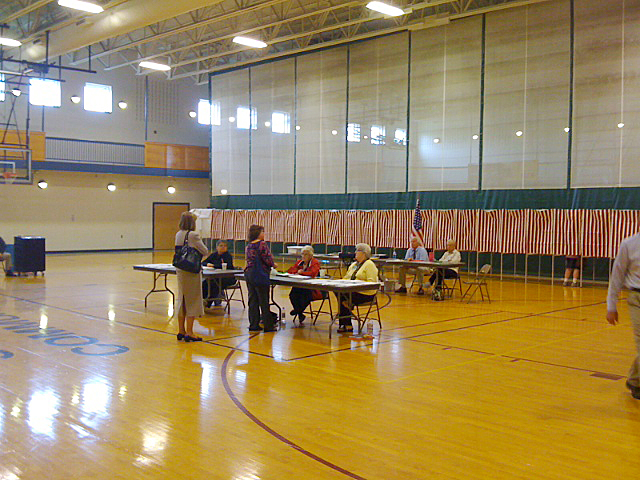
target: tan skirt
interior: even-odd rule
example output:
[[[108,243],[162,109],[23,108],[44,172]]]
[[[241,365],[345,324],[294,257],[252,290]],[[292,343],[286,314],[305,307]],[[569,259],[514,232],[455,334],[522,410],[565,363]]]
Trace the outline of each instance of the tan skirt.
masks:
[[[200,317],[204,315],[203,299],[202,294],[202,279],[200,273],[196,274],[184,271],[180,269],[176,269],[178,284],[178,291],[176,296],[175,311],[178,315],[184,303],[186,316],[193,317]]]

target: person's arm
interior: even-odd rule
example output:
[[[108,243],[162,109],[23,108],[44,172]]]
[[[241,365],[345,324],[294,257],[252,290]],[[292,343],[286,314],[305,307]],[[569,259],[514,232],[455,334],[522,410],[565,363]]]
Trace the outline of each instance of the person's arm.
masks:
[[[260,250],[263,261],[268,267],[275,268],[275,263],[272,255],[268,246],[265,242],[261,242],[261,245]]]
[[[227,263],[227,269],[232,270],[236,269],[233,263],[233,257],[227,250],[221,257],[221,263]]]
[[[411,249],[407,249],[404,260],[410,261],[412,258]]]
[[[209,264],[213,264],[213,258],[214,254],[210,254],[207,258],[202,261],[202,265],[205,266],[206,266]]]
[[[300,275],[308,276],[314,278],[318,276],[320,269],[320,265],[317,259],[312,259],[308,268],[308,269],[302,272],[299,272]]]
[[[203,256],[207,256],[209,252],[207,248],[204,244],[200,238],[199,234],[194,231],[190,231],[188,234],[188,240],[191,246],[200,252]]]
[[[292,274],[297,274],[300,267],[300,263],[303,261],[298,261],[291,267],[287,270],[287,273]]]
[[[629,258],[628,254],[627,243],[623,241],[620,247],[620,250],[615,260],[610,278],[607,299],[607,320],[614,326],[618,321],[617,304],[618,296],[624,284],[629,264]]]
[[[373,261],[369,260],[366,265],[363,266],[364,274],[362,280],[368,282],[378,282],[378,270]]]

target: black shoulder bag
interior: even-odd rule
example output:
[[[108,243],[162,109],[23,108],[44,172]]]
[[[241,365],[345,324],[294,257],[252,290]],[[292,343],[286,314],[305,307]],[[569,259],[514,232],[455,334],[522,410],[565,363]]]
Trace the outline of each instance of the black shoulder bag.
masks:
[[[191,232],[186,232],[184,243],[180,250],[175,252],[172,265],[179,269],[192,273],[199,273],[201,270],[202,254],[196,249],[188,245],[188,234]]]

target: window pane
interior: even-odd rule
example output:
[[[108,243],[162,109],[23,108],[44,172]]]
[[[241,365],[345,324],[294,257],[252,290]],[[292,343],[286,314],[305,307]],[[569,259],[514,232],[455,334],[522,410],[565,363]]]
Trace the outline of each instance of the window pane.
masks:
[[[112,87],[108,85],[95,84],[91,83],[86,83],[84,89],[84,110],[89,111],[103,113],[112,113]]]
[[[209,100],[200,99],[198,103],[197,116],[197,120],[199,124],[206,125],[211,125],[211,106]]]
[[[251,108],[244,106],[239,106],[237,109],[237,129],[247,129],[257,130],[257,113],[255,108]]]
[[[360,142],[361,138],[361,127],[359,124],[355,123],[349,123],[347,127],[347,141],[350,142]]]
[[[42,79],[30,79],[29,98],[31,105],[38,106],[57,107],[61,107],[61,91],[60,82],[54,80]]]
[[[272,133],[290,133],[290,116],[288,113],[280,112],[274,112],[272,115]]]
[[[371,128],[371,145],[385,145],[385,126],[373,125]]]

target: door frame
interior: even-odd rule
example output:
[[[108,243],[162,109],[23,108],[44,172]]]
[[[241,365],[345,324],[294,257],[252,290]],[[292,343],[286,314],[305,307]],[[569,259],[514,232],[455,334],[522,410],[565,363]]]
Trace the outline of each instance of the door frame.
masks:
[[[155,250],[155,213],[156,205],[187,205],[187,211],[191,210],[190,209],[190,202],[153,202],[152,205],[152,250]]]

